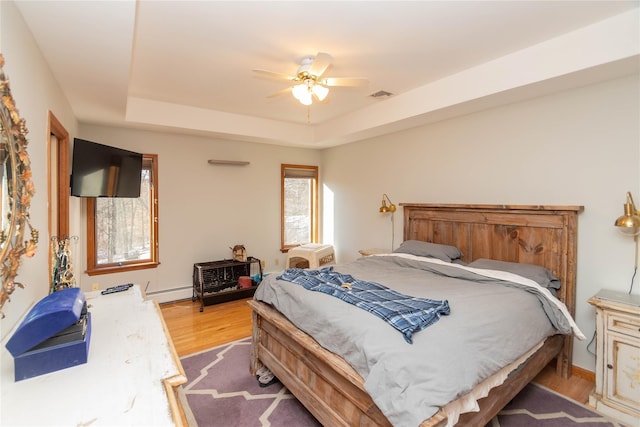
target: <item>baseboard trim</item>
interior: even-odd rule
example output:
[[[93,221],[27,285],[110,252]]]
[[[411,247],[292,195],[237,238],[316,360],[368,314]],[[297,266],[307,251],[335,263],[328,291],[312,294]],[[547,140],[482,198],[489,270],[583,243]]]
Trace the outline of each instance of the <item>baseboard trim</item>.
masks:
[[[146,295],[147,299],[151,299],[157,301],[159,304],[184,300],[191,299],[193,295],[193,287],[185,287],[183,288],[178,288],[167,290],[147,292]]]
[[[586,369],[579,367],[574,365],[573,367],[572,365],[572,375],[574,375],[587,380],[591,382],[595,383],[595,373]]]

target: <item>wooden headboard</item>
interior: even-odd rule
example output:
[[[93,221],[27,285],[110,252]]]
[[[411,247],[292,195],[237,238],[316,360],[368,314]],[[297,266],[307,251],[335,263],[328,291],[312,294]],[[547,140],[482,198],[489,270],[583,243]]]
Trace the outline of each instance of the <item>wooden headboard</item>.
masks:
[[[481,258],[485,258],[541,265],[550,270],[563,284],[557,296],[565,303],[573,317],[575,313],[577,254],[577,216],[583,210],[583,206],[488,205],[464,204],[430,204],[400,203],[404,211],[404,240],[418,240],[450,245],[458,247],[464,255],[462,261],[469,262]],[[567,376],[571,366],[572,337],[566,337],[565,342],[564,357],[559,361],[563,375]]]

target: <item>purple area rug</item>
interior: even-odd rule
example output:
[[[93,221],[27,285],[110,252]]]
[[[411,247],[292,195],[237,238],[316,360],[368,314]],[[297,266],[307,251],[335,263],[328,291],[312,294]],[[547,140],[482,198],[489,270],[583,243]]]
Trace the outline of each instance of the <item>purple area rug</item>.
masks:
[[[192,355],[180,358],[188,380],[180,391],[180,398],[190,427],[313,427],[322,425],[278,382],[262,389],[256,379],[249,372],[250,339],[248,338]],[[528,384],[486,427],[624,427],[579,404],[536,384]]]
[[[602,427],[625,427],[621,424],[595,412],[585,405],[569,399],[553,391],[531,382],[485,427],[571,427],[575,426]]]
[[[279,381],[267,387],[260,387],[256,378],[249,374],[250,339],[248,338],[199,353],[180,358],[187,377],[187,383],[183,385],[180,395],[189,426],[212,427],[243,427],[282,426],[291,427],[322,426]]]

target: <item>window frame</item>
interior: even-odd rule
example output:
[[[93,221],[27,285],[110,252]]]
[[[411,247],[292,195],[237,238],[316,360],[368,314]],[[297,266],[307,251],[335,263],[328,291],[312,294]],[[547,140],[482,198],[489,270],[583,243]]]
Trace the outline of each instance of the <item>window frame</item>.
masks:
[[[298,170],[305,170],[310,171],[313,175],[311,202],[311,213],[310,230],[311,242],[307,243],[317,243],[318,239],[318,207],[319,167],[311,165],[285,164],[281,164],[281,252],[285,253],[289,251],[289,249],[299,246],[298,244],[285,244],[285,185],[286,171],[287,169]]]
[[[86,272],[89,276],[122,272],[144,269],[155,268],[159,265],[159,244],[158,240],[159,228],[158,201],[158,156],[155,154],[143,154],[143,164],[150,161],[151,165],[150,169],[151,175],[150,197],[151,201],[150,206],[151,226],[150,259],[125,261],[115,263],[98,265],[97,261],[96,228],[95,230],[96,218],[96,198],[86,198],[86,204],[87,226],[87,268]]]

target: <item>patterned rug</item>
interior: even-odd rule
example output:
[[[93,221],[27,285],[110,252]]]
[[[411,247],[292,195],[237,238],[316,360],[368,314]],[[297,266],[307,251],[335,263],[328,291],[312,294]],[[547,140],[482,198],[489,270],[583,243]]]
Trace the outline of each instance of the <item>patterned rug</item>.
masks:
[[[180,359],[188,379],[180,391],[180,398],[190,427],[313,427],[322,425],[279,383],[261,388],[255,378],[249,374],[250,339],[246,338]],[[486,427],[569,427],[573,426],[592,427],[623,427],[580,404],[538,385],[529,384]]]

